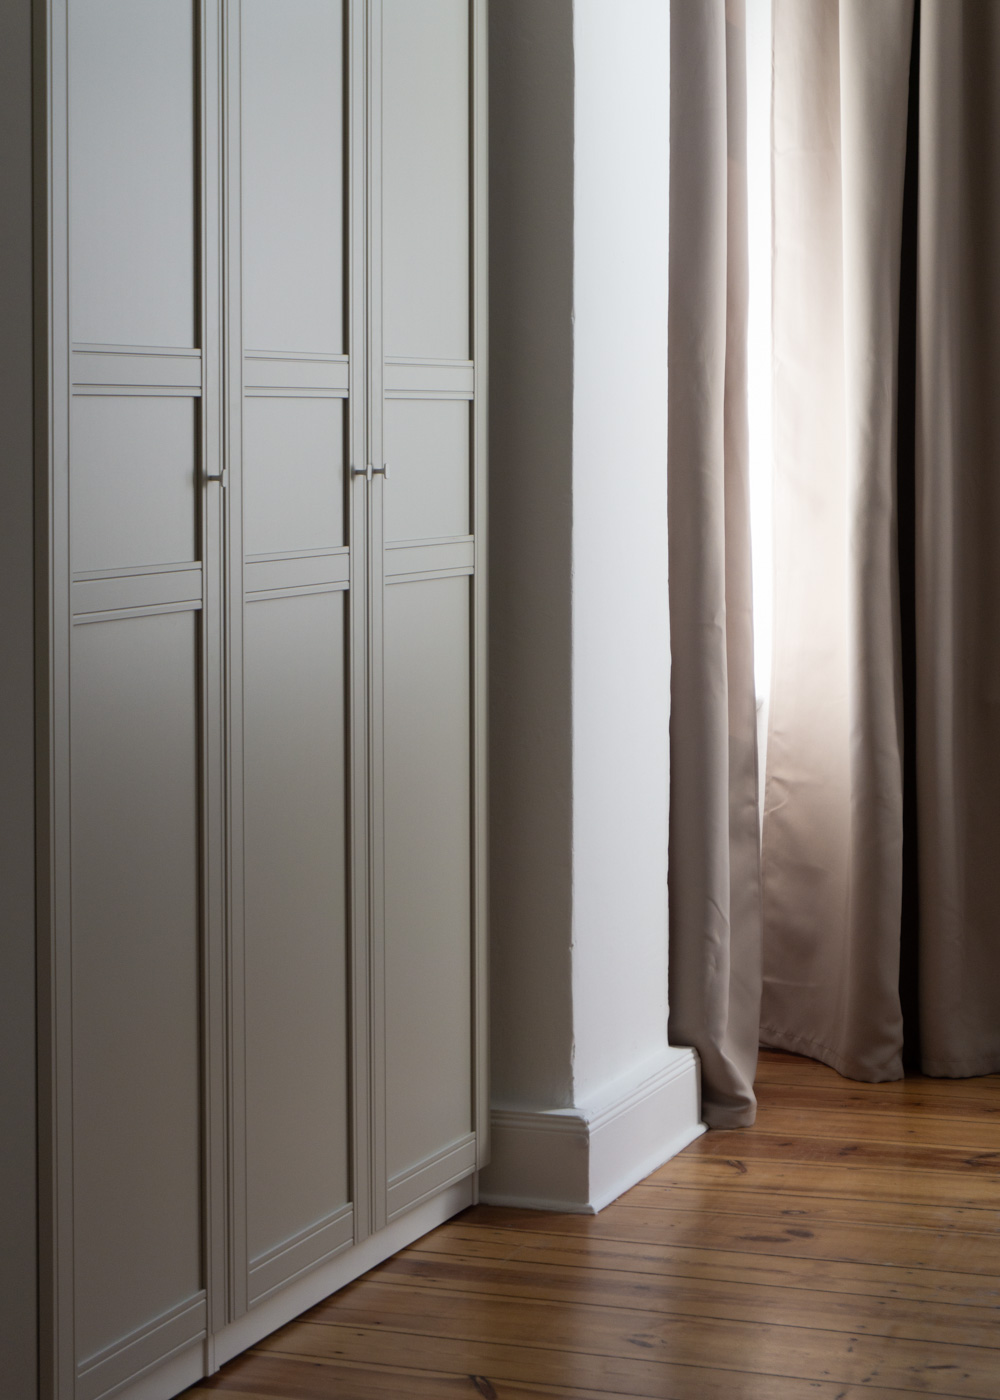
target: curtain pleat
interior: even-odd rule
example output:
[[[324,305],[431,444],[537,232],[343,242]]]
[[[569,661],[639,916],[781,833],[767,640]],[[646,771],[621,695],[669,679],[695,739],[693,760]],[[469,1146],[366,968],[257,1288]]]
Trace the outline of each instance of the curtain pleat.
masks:
[[[746,374],[747,255],[746,234],[745,34],[742,0],[671,0],[671,106],[669,380],[669,529],[671,605],[670,1038],[673,1044],[695,1045],[702,1061],[703,1117],[712,1126],[732,1127],[753,1122],[760,987],[760,915],[755,712],[748,489]]]
[[[917,761],[921,1052],[925,1073],[948,1077],[1000,1072],[1000,5],[994,0],[922,0],[918,246],[916,551]]]
[[[764,952],[761,1042],[818,1058],[853,1078],[878,1081],[901,1075],[902,1021],[898,986],[902,881],[902,714],[895,486],[899,271],[913,0],[774,0],[773,255],[775,518],[775,620],[763,850]]]

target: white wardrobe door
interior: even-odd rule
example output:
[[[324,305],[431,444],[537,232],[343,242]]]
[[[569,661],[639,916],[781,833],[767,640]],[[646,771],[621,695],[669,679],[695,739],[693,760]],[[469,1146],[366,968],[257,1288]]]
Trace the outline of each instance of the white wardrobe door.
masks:
[[[244,938],[246,1304],[253,1305],[293,1276],[345,1246],[353,1237],[349,1072],[348,907],[349,522],[347,509],[350,360],[347,351],[345,237],[345,12],[340,0],[241,0],[239,8],[241,82],[242,282],[230,290],[243,300],[242,492],[245,601],[242,626]]]
[[[472,834],[472,578],[471,463],[473,376],[471,353],[470,7],[467,0],[383,0],[381,12],[382,294],[383,385],[382,445],[389,476],[377,484],[384,542],[383,638],[385,1131],[388,1218],[474,1166],[473,1111]]]
[[[63,1391],[90,1400],[197,1340],[206,1329],[205,1152],[203,1025],[205,944],[203,839],[206,652],[203,605],[210,560],[204,551],[201,322],[198,16],[191,0],[68,0],[69,337],[70,353],[68,556],[70,614],[68,750],[56,773],[69,792],[70,905],[59,934],[58,973],[69,987],[71,1062],[62,1128],[71,1144],[73,1316],[60,1322],[76,1375]]]

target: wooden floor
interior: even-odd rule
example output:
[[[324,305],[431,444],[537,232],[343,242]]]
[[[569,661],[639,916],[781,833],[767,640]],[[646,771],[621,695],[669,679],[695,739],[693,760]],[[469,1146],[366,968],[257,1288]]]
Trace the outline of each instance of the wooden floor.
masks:
[[[710,1132],[595,1218],[476,1206],[270,1337],[187,1395],[218,1400],[411,1400],[653,1397],[659,1400],[895,1400],[927,1395],[1000,1399],[1000,1076],[964,1081],[911,1080],[883,1086],[858,1085],[811,1061],[767,1051],[760,1060],[758,1124],[751,1130]]]

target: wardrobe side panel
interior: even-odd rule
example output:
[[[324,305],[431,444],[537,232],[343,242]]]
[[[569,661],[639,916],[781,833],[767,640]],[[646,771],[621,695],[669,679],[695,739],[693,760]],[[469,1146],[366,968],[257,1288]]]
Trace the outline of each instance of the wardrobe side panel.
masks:
[[[4,425],[3,467],[0,471],[0,697],[0,959],[0,1144],[0,1376],[12,1395],[35,1400],[38,1353],[36,1294],[37,1267],[35,981],[33,491],[32,356],[32,7],[28,0],[10,0],[0,8],[0,231],[0,420]]]

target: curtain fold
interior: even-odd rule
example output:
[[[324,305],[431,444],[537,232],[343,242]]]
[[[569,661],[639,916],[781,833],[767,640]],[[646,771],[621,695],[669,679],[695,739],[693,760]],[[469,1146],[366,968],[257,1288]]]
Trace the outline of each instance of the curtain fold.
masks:
[[[902,1020],[898,987],[902,874],[902,726],[895,504],[898,305],[912,0],[774,0],[773,253],[775,541],[775,616],[763,849],[764,959],[761,1042],[816,1057],[854,1078],[877,1080],[901,1076]]]
[[[702,1065],[703,1117],[711,1126],[732,1127],[753,1122],[760,990],[760,918],[757,775],[749,521],[746,384],[747,249],[746,244],[745,26],[742,0],[671,0],[671,111],[669,377],[669,530],[671,603],[670,1042],[696,1046]]]
[[[1000,1072],[1000,5],[993,0],[921,0],[916,489],[917,798],[919,841],[919,992],[922,1068],[931,1075],[961,1076]]]
[[[1000,5],[994,0],[920,0],[898,0],[774,0],[774,151],[775,631],[763,845],[764,953],[761,1042],[814,1056],[854,1078],[873,1081],[901,1077],[904,1032],[899,987],[903,893],[916,888],[915,931],[922,1069],[936,1076],[1000,1071],[1000,414]],[[899,284],[916,241],[915,312],[915,348],[900,343]],[[908,107],[918,102],[917,198],[905,203],[917,226],[903,233]],[[915,517],[898,511],[897,474],[914,473]],[[914,618],[915,666],[903,666],[901,619]],[[914,366],[915,392],[900,391],[899,364]],[[919,66],[909,93],[913,37],[919,40]],[[917,841],[903,825],[916,812]],[[898,539],[900,518],[914,538]]]

